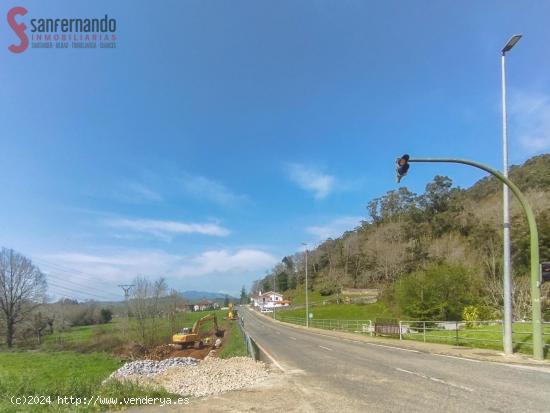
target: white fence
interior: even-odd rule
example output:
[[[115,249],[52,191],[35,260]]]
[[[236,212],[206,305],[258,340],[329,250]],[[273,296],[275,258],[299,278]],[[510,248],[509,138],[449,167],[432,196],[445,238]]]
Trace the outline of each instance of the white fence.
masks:
[[[358,333],[366,333],[373,336],[374,330],[373,324],[371,320],[347,320],[325,319],[309,319],[309,326],[312,327],[330,330],[344,331]],[[305,326],[306,322],[305,318],[291,317],[285,317],[277,314],[275,319],[285,322]]]
[[[393,329],[395,338],[399,337],[400,340],[410,340],[486,348],[502,349],[502,320],[476,321],[469,322],[465,321],[404,320],[394,321],[399,324]],[[372,336],[376,334],[376,322],[368,320],[309,319],[309,327],[364,334]],[[513,322],[513,343],[516,351],[530,352],[532,345],[532,331],[530,322]],[[280,321],[305,326],[306,322],[305,317],[287,317],[277,312],[274,317]],[[544,322],[543,327],[543,337],[547,351],[550,351],[550,322]]]

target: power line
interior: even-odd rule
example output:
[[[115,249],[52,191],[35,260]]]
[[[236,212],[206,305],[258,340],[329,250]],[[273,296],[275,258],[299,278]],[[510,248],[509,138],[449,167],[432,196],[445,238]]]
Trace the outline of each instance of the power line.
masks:
[[[88,277],[97,278],[97,275],[89,274],[73,268],[66,267],[41,259],[33,259],[36,261],[44,263],[48,267],[54,268],[55,272],[61,272],[73,275],[76,273],[81,274],[87,276],[86,279],[90,279]],[[68,280],[51,272],[51,269],[47,274],[47,275],[61,282],[74,285],[76,287],[81,288],[85,288],[91,290],[114,297],[119,300],[119,296],[113,293],[106,292],[102,290],[89,286],[80,284],[72,280]],[[98,297],[98,295],[93,293],[87,294]],[[83,294],[84,292],[78,291],[79,294]]]
[[[99,298],[106,301],[113,301],[113,298],[108,298],[104,296],[107,295],[112,297],[121,298],[116,294],[107,292],[97,288],[81,284],[72,280],[62,279],[61,275],[57,275],[50,270],[47,275],[57,281],[65,283],[75,287],[76,288],[83,288],[100,293],[101,295],[95,293],[78,290],[62,285],[57,284],[54,282],[47,282],[54,286],[77,294]],[[33,260],[46,266],[53,268],[55,272],[59,272],[69,274],[74,276],[75,273],[85,276],[87,280],[96,279],[97,275],[84,272],[76,269],[50,262],[40,258],[33,258]],[[130,289],[135,285],[126,284],[124,285],[119,285],[124,291],[125,300],[128,301]],[[79,278],[79,280],[83,280],[83,278]]]
[[[83,272],[78,270],[60,266],[56,264],[50,263],[43,261],[45,265],[51,267],[55,269],[55,271],[65,273],[72,275],[78,274],[86,276],[87,279],[92,278],[92,279],[97,277],[97,274],[91,274]]]
[[[47,272],[49,273],[45,274],[50,278],[53,278],[55,282],[56,281],[66,283],[76,287],[83,288],[97,292],[119,298],[121,297],[118,294],[112,293],[107,292],[101,289],[85,285],[75,282],[74,281],[65,279],[55,274]]]
[[[57,268],[65,272],[78,273],[83,275],[87,275],[93,277],[95,277],[95,275],[84,272],[83,271],[72,268],[66,266],[62,266],[58,264],[50,262],[46,260],[41,259],[33,258],[34,261],[42,262],[43,263]]]
[[[111,301],[113,300],[104,296],[100,296],[100,295],[82,291],[77,290],[61,285],[51,282],[49,284],[54,286],[54,287],[69,291],[80,295],[84,295],[86,296],[98,298],[104,301]]]

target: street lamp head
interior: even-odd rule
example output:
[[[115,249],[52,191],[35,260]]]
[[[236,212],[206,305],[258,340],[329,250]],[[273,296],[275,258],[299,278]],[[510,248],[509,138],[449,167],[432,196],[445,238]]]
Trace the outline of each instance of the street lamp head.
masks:
[[[522,37],[521,33],[516,35],[512,36],[502,50],[502,54],[504,54],[512,49],[515,45]]]

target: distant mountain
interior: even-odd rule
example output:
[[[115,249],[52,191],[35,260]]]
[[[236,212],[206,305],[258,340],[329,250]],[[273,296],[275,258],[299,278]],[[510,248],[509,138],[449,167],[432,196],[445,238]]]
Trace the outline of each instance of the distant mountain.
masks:
[[[190,301],[194,301],[203,299],[212,300],[224,300],[226,295],[226,294],[222,293],[218,293],[201,291],[190,290],[190,291],[181,292],[182,296],[186,299]],[[228,296],[230,300],[236,300],[236,298],[229,295]]]

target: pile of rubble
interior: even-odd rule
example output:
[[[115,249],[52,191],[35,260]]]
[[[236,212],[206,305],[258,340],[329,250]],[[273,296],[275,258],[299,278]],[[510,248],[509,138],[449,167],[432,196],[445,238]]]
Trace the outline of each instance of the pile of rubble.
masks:
[[[197,364],[200,361],[191,357],[179,357],[175,358],[170,358],[158,361],[156,360],[140,360],[129,362],[124,365],[109,376],[109,380],[113,378],[118,379],[139,376],[150,377],[166,371],[168,368],[175,367],[192,366]]]
[[[199,397],[221,393],[227,391],[239,389],[253,385],[267,378],[268,373],[264,364],[247,357],[235,357],[227,359],[222,359],[215,357],[209,357],[194,366],[171,368],[162,373],[151,378],[149,382],[161,386],[170,392],[184,396],[190,396]]]
[[[268,373],[264,364],[247,357],[235,357],[227,359],[222,359],[215,357],[208,357],[202,361],[189,357],[178,357],[159,361],[151,360],[143,360],[127,363],[111,375],[108,379],[129,380],[148,386],[161,387],[172,393],[187,396],[199,397],[217,394],[227,391],[239,389],[255,384],[267,378]]]

